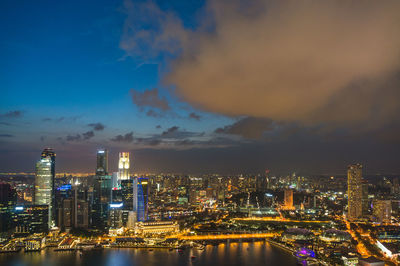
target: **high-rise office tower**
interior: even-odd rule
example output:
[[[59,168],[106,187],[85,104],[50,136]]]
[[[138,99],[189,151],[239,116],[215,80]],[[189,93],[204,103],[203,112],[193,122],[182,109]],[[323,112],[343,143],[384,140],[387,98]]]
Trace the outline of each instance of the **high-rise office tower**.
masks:
[[[348,214],[347,218],[352,221],[352,220],[356,220],[362,217],[362,200],[363,196],[362,189],[362,164],[353,164],[348,166]]]
[[[112,194],[111,192],[112,186],[112,182],[111,177],[108,173],[108,154],[106,150],[99,150],[97,153],[97,157],[96,176],[94,181],[93,192],[93,200],[91,208],[91,223],[92,227],[97,229],[102,230],[106,229],[107,225],[108,215],[108,206],[111,201]]]
[[[49,218],[50,224],[49,222],[49,227],[52,227],[56,225],[57,217],[56,209],[55,194],[55,175],[56,177],[55,170],[55,165],[56,155],[52,148],[46,148],[42,151],[41,156],[41,158],[49,158],[50,160],[51,166],[50,164],[51,170],[50,168],[51,174],[51,187],[51,203],[49,207]]]
[[[368,181],[364,179],[362,181],[362,215],[364,218],[368,216],[369,212],[369,200],[368,195],[369,197],[368,185]]]
[[[49,228],[56,225],[55,224],[56,217],[55,212],[55,191],[54,187],[55,183],[55,154],[51,149],[47,148],[41,153],[41,158],[36,164],[35,186],[34,199],[35,205],[47,205],[49,213],[48,218],[48,224]]]
[[[285,189],[284,192],[284,208],[287,209],[293,209],[293,190],[289,189]]]
[[[119,172],[119,180],[128,180],[130,176],[130,165],[129,152],[120,152],[119,155],[119,162],[118,166]]]
[[[47,232],[49,228],[48,223],[49,205],[27,205],[25,206],[19,206],[15,207],[14,215],[13,216],[15,228],[15,234],[26,233],[40,233]]]
[[[104,149],[101,149],[97,151],[97,162],[96,175],[107,175],[108,173],[108,151]]]
[[[124,209],[126,210],[133,211],[133,194],[134,190],[133,185],[134,183],[132,179],[128,179],[130,180],[122,180],[121,183],[122,201],[124,205]]]
[[[380,223],[390,223],[391,221],[391,210],[392,212],[391,204],[391,200],[387,200],[375,199],[373,202],[373,215],[375,222]]]
[[[148,202],[149,186],[149,182],[148,178],[137,178],[137,220],[140,221],[146,221],[148,216]]]
[[[12,228],[12,213],[14,209],[17,202],[17,193],[15,189],[10,186],[12,185],[5,183],[0,183],[0,232],[6,232],[11,230]]]

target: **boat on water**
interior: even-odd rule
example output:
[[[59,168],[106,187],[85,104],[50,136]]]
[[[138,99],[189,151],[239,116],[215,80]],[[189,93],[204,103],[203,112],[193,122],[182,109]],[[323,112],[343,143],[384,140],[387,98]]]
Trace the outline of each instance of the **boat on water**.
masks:
[[[193,260],[196,259],[196,256],[191,256],[192,261]]]

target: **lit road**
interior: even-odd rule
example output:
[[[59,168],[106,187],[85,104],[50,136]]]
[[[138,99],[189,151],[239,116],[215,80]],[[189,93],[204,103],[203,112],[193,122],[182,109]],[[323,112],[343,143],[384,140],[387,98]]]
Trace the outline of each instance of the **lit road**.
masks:
[[[232,234],[212,235],[206,235],[186,236],[179,236],[178,238],[181,240],[222,240],[233,239],[237,239],[262,238],[269,238],[277,236],[279,234],[271,233],[261,233],[257,234]]]
[[[252,217],[250,218],[235,218],[232,220],[239,221],[266,221],[281,222],[285,222],[304,223],[328,223],[331,221],[326,221],[308,220],[297,220],[287,219],[279,217],[275,218],[271,217]]]

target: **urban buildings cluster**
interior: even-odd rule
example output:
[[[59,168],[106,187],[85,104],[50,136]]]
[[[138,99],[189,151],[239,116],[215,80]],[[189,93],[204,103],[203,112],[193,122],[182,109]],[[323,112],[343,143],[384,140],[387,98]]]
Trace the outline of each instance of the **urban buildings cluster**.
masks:
[[[111,171],[109,165],[109,152],[105,149],[97,150],[94,175],[56,175],[56,153],[48,148],[43,150],[37,163],[33,180],[28,174],[5,175],[0,187],[0,250],[13,250],[22,237],[26,249],[31,250],[44,246],[55,246],[61,250],[68,250],[82,242],[78,235],[100,236],[103,244],[107,246],[136,247],[151,246],[155,237],[161,239],[157,243],[162,246],[180,245],[186,241],[204,244],[237,239],[263,239],[292,251],[295,256],[333,263],[353,265],[364,260],[399,262],[400,248],[400,184],[397,176],[367,176],[361,164],[350,164],[347,169],[347,175],[327,176],[305,176],[294,173],[286,176],[274,176],[267,172],[257,175],[176,175],[172,174],[142,175],[132,174],[132,158],[128,152],[119,152],[115,173]],[[114,237],[112,243],[108,242],[110,236]]]

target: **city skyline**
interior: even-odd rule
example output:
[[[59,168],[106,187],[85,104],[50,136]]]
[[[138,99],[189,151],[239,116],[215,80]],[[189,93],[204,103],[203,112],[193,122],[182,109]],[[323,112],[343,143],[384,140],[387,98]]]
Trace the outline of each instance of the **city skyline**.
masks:
[[[285,1],[255,1],[243,10],[239,1],[115,1],[54,3],[50,1],[37,3],[2,1],[0,25],[7,35],[0,43],[2,55],[0,85],[2,96],[0,102],[0,172],[34,171],[31,161],[36,161],[36,153],[46,147],[53,147],[58,153],[58,171],[93,172],[91,164],[99,148],[109,149],[111,155],[124,151],[135,155],[135,169],[139,172],[216,173],[226,174],[245,173],[262,173],[267,169],[279,173],[297,172],[321,174],[342,173],[348,164],[359,162],[367,166],[366,172],[373,174],[400,173],[399,156],[400,141],[399,96],[399,71],[400,39],[396,33],[400,10],[399,3],[391,0],[346,5],[333,1],[312,4],[296,3],[293,7]],[[115,165],[116,156],[110,156],[110,165]]]
[[[400,0],[251,0],[84,0],[57,1],[1,0],[0,5],[0,92],[0,265],[165,265],[229,266],[322,265],[400,265]]]

